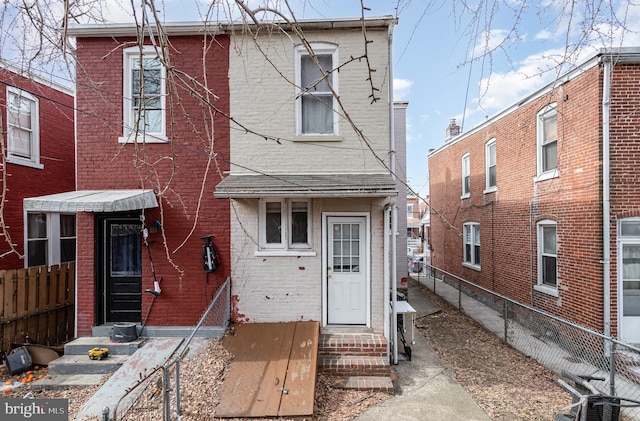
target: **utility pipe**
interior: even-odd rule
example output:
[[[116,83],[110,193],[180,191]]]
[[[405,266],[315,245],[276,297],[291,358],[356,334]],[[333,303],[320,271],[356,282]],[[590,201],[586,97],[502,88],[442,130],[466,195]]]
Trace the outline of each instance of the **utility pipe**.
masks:
[[[602,222],[603,228],[603,269],[604,295],[603,299],[604,303],[603,309],[604,315],[604,336],[610,336],[611,332],[611,293],[610,260],[611,256],[610,243],[610,139],[610,92],[611,64],[610,58],[605,55],[604,60],[603,87],[602,109],[603,119],[602,127],[603,133],[602,149],[603,157],[603,210]]]

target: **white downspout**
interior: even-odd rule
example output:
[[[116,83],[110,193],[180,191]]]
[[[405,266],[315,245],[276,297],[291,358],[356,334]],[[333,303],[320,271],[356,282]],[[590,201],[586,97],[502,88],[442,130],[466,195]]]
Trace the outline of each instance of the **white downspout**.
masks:
[[[384,334],[385,338],[390,338],[389,334],[391,330],[390,325],[390,306],[388,303],[388,298],[387,293],[390,289],[390,246],[391,223],[390,210],[391,205],[387,204],[384,209],[384,237],[383,241],[384,245],[383,278],[384,276],[383,287],[383,294],[384,322]]]
[[[605,56],[604,63],[602,111],[603,115],[603,143],[602,147],[603,159],[603,222],[603,269],[604,295],[603,299],[604,335],[609,337],[611,333],[611,297],[610,260],[611,256],[610,243],[610,140],[610,91],[611,61]]]

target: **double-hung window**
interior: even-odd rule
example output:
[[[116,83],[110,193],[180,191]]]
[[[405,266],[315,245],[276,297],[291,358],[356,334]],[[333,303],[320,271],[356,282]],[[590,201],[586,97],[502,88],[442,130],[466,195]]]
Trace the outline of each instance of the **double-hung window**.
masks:
[[[558,248],[557,235],[557,226],[555,221],[547,220],[539,221],[537,225],[538,267],[538,286],[544,287],[541,290],[557,289],[557,252]]]
[[[537,114],[537,170],[539,179],[546,179],[558,176],[558,150],[557,111],[555,103],[546,107]]]
[[[463,225],[464,250],[463,257],[463,265],[472,267],[476,269],[480,269],[480,223],[470,222]]]
[[[155,47],[144,46],[141,50],[138,46],[124,49],[124,73],[123,78],[124,98],[124,132],[121,142],[143,141],[148,142],[166,142],[166,110],[165,106],[166,86],[166,72]]]
[[[470,197],[470,154],[468,153],[462,156],[462,198],[466,198]]]
[[[312,54],[303,46],[296,47],[296,134],[300,136],[314,135],[319,136],[338,136],[338,114],[336,110],[337,105],[334,94],[338,95],[338,73],[335,69],[338,59],[337,46],[329,44],[311,44]]]
[[[29,166],[36,168],[43,168],[40,162],[39,121],[39,104],[37,98],[25,91],[11,87],[7,87],[6,95],[7,107],[7,162]]]
[[[73,261],[76,259],[76,214],[44,213],[27,213],[26,224],[26,267],[49,265],[53,265]]]
[[[263,199],[260,203],[260,215],[259,219],[260,233],[260,244],[261,248],[275,250],[306,249],[310,249],[310,216],[309,201],[305,200],[283,199]]]
[[[496,139],[492,139],[486,143],[485,148],[486,179],[486,191],[488,192],[495,191],[497,187],[497,176],[496,153]]]

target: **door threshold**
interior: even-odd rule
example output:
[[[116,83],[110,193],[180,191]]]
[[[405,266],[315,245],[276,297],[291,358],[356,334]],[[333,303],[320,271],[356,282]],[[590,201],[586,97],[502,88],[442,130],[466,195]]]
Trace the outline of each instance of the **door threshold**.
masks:
[[[320,328],[321,333],[372,333],[375,331],[371,328],[363,325],[329,325]]]

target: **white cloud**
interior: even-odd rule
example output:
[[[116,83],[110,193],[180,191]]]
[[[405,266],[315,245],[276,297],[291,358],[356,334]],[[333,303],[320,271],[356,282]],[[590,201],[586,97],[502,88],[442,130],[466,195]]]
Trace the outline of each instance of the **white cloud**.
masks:
[[[399,101],[407,100],[411,93],[411,89],[414,84],[414,82],[410,80],[404,79],[395,78],[393,82],[393,90],[394,100]]]

